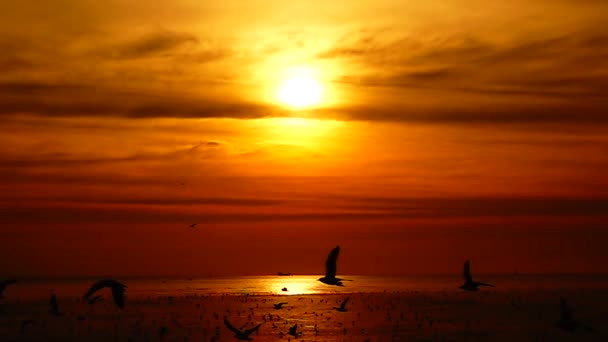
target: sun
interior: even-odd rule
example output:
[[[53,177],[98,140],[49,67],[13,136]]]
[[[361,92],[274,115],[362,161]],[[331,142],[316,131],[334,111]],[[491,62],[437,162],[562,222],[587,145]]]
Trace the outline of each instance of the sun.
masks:
[[[283,80],[279,85],[276,96],[279,102],[286,106],[296,110],[312,107],[320,104],[322,100],[323,87],[316,76],[314,71],[308,68],[294,68],[286,72]]]

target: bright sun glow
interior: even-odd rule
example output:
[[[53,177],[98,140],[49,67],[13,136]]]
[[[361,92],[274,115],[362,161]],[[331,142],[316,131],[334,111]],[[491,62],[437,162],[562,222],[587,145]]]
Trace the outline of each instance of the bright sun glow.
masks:
[[[305,68],[299,68],[288,71],[284,80],[279,86],[277,94],[278,100],[283,104],[294,109],[302,109],[318,105],[321,101],[323,88],[312,70]]]

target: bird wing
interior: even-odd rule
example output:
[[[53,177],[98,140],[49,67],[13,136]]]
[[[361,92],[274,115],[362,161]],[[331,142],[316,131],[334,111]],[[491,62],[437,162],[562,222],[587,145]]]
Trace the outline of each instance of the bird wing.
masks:
[[[14,279],[10,279],[3,281],[0,282],[0,295],[8,285],[15,284],[17,282],[16,279],[12,278]]]
[[[92,294],[98,291],[103,288],[112,286],[112,280],[108,279],[98,281],[92,285],[86,293],[85,292],[84,298],[88,299]]]
[[[247,336],[250,335],[259,329],[261,325],[261,323],[256,326],[250,329],[245,330],[244,329],[243,334]]]
[[[341,309],[345,309],[345,307],[348,302],[350,298],[351,297],[347,297],[341,304]]]
[[[468,260],[466,260],[464,264],[463,277],[464,275],[465,282],[472,282],[472,277],[470,271],[470,261]]]
[[[125,285],[121,283],[117,282],[112,287],[112,293],[114,301],[119,308],[123,309],[124,307],[124,303]]]
[[[228,321],[226,317],[224,317],[224,323],[227,328],[234,333],[241,336],[242,332],[236,328]]]
[[[339,254],[340,250],[340,246],[336,246],[329,254],[326,263],[326,277],[329,278],[335,278],[337,271],[337,261]]]

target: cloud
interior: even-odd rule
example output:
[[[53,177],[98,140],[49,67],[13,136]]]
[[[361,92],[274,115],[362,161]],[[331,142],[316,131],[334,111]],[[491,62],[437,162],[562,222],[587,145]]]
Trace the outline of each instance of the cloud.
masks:
[[[109,48],[109,55],[119,58],[136,58],[145,57],[156,54],[163,53],[170,51],[187,44],[198,44],[199,40],[191,34],[166,31],[159,31],[161,32],[152,33],[131,42],[115,46]]]

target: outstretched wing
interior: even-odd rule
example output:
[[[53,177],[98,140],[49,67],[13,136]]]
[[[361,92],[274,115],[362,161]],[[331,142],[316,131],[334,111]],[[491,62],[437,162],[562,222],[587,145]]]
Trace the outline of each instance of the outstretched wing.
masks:
[[[227,328],[234,333],[238,335],[240,335],[242,334],[241,331],[236,328],[228,321],[226,317],[224,317],[224,323]]]
[[[337,271],[337,261],[339,254],[340,250],[340,246],[336,246],[329,254],[326,263],[326,278],[335,278]]]
[[[112,293],[114,301],[119,308],[123,309],[124,307],[125,295],[124,297],[125,292],[125,288],[126,286],[118,282],[112,286]]]
[[[8,285],[16,284],[17,280],[13,278],[14,279],[10,279],[3,281],[0,282],[0,295],[4,290]]]
[[[102,280],[98,281],[92,285],[91,286],[87,292],[85,293],[84,298],[87,299],[94,293],[105,287],[107,287],[111,286],[111,285],[107,279]]]
[[[243,331],[243,335],[249,336],[250,335],[259,329],[261,325],[261,323],[256,326],[250,329],[245,330]]]
[[[351,297],[347,297],[341,304],[341,309],[345,309],[346,305],[348,302],[350,298]]]
[[[470,261],[468,260],[466,260],[464,264],[463,277],[464,275],[465,282],[472,282],[472,277],[470,271]]]

